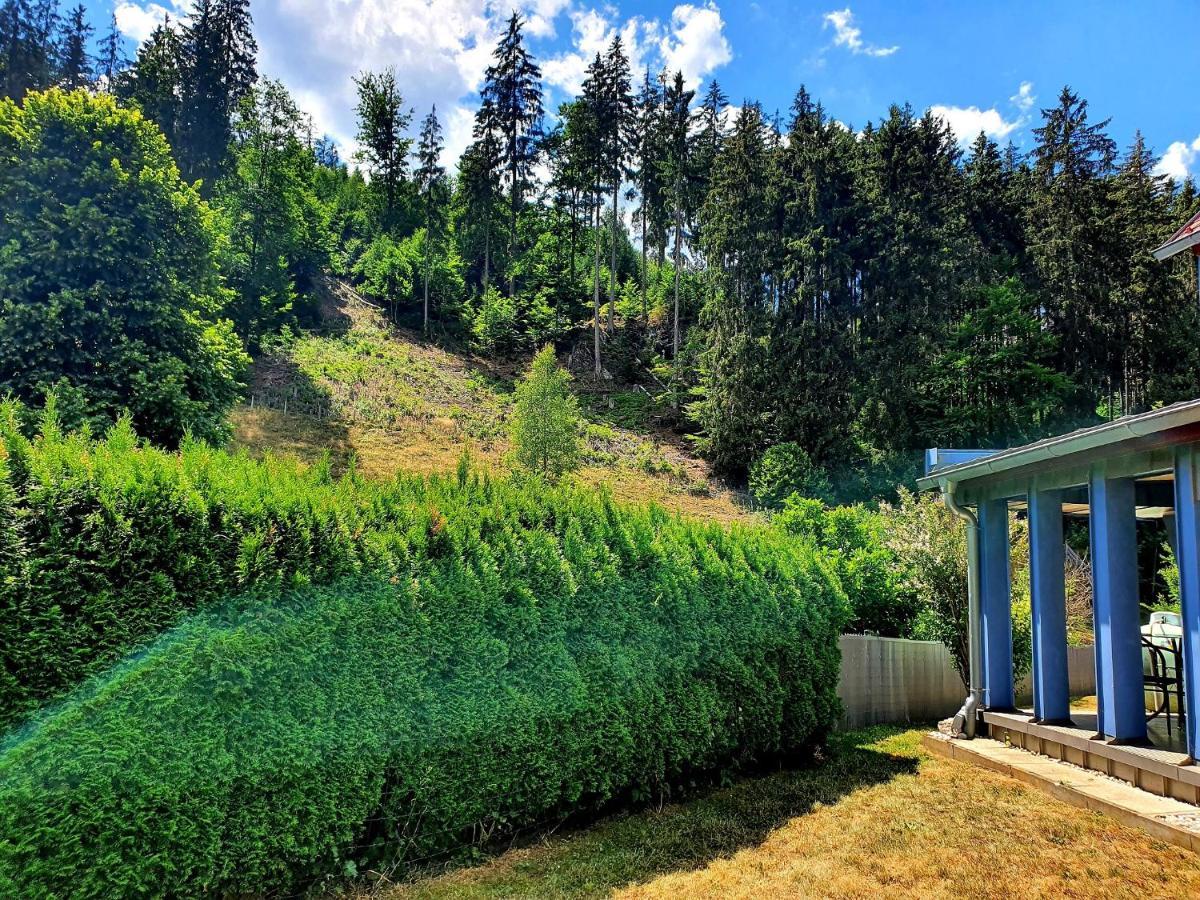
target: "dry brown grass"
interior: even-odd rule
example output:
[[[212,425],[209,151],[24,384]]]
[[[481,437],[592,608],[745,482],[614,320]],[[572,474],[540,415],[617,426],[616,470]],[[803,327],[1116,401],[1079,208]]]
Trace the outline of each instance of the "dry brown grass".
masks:
[[[489,863],[394,889],[388,898],[557,897],[608,896],[670,900],[685,898],[929,898],[950,896],[1108,898],[1200,896],[1200,857],[1102,816],[1061,803],[1006,776],[924,753],[919,747],[920,730],[898,733],[866,732],[853,750],[843,749],[856,767],[878,769],[883,763],[870,753],[915,763],[915,770],[897,765],[885,773],[876,771],[857,785],[835,758],[827,782],[846,781],[844,793],[825,802],[803,802],[818,787],[796,788],[806,779],[819,779],[823,769],[746,781],[699,802],[629,817],[501,856]],[[746,825],[738,817],[775,818],[760,811],[780,795],[797,808],[760,834],[742,830],[732,852],[725,834],[704,827],[716,804],[730,830]],[[677,831],[698,846],[672,865],[666,830]]]
[[[427,474],[453,471],[463,451],[468,449],[477,468],[505,471],[505,427],[516,366],[498,367],[484,360],[431,345],[413,333],[393,326],[345,285],[329,278],[321,297],[325,331],[301,336],[256,361],[250,391],[256,402],[232,410],[233,445],[259,456],[269,452],[312,462],[328,451],[336,474],[344,472],[354,457],[358,471],[370,477],[389,478],[400,472]],[[756,519],[736,494],[712,476],[706,463],[689,454],[683,440],[662,427],[643,409],[650,400],[642,391],[583,395],[588,415],[607,436],[589,440],[590,463],[574,477],[589,486],[606,486],[619,501],[654,502],[682,514],[725,522]]]

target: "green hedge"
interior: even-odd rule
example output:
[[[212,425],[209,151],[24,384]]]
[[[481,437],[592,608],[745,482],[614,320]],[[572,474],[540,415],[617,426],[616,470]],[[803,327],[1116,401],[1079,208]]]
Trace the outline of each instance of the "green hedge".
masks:
[[[630,509],[581,490],[462,476],[401,480],[382,488],[314,482],[291,504],[300,522],[328,503],[342,539],[303,545],[359,547],[348,559],[387,560],[393,571],[388,579],[358,577],[266,595],[252,593],[196,614],[16,733],[0,749],[0,896],[286,895],[369,866],[409,862],[625,798],[657,797],[697,773],[727,770],[804,749],[821,739],[837,718],[838,637],[845,597],[818,553],[772,530],[691,524],[655,508]],[[95,503],[95,482],[108,484],[106,496],[179,497],[162,508],[195,508],[182,533],[201,534],[197,521],[225,521],[211,484],[249,478],[265,498],[275,470],[199,448],[187,448],[178,460],[110,442],[87,452],[108,477],[83,478],[64,445],[56,456],[81,502]],[[179,590],[166,577],[143,588],[142,607],[161,597],[164,618],[179,605]],[[151,543],[176,527],[163,517],[149,525],[125,521],[127,539]],[[215,571],[217,552],[194,549],[193,578]],[[396,523],[354,544],[354,531],[367,521]],[[237,544],[228,532],[216,530],[207,539]],[[352,499],[371,508],[351,515]]]
[[[370,571],[391,575],[421,568],[429,511],[406,500],[406,488],[379,485],[351,476],[334,481],[324,465],[308,468],[287,460],[256,461],[187,441],[179,454],[142,445],[123,421],[102,440],[60,433],[51,409],[34,441],[21,436],[19,408],[12,403],[0,407],[0,597],[0,728],[14,723],[150,641],[192,611],[249,588],[270,590]]]

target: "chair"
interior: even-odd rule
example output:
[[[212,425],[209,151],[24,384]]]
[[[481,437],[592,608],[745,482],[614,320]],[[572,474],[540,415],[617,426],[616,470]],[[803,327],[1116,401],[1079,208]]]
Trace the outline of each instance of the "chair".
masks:
[[[1173,640],[1167,642],[1166,646],[1142,635],[1143,658],[1149,661],[1149,671],[1144,671],[1143,678],[1146,689],[1154,693],[1158,699],[1157,707],[1145,716],[1148,723],[1165,712],[1168,738],[1172,735],[1171,706],[1171,694],[1175,695],[1176,714],[1179,718],[1180,726],[1184,725],[1184,711],[1180,653]]]

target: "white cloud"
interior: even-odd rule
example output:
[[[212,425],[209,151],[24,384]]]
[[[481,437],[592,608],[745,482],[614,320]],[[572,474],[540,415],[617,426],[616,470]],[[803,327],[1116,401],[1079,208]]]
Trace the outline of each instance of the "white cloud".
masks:
[[[890,56],[900,49],[898,45],[882,47],[864,42],[861,30],[855,23],[855,19],[852,10],[848,7],[841,10],[830,11],[823,16],[823,28],[834,28],[834,45],[844,47],[854,54],[876,57]]]
[[[586,77],[586,70],[598,53],[603,54],[617,34],[621,36],[636,83],[641,72],[648,66],[653,70],[681,71],[692,88],[702,79],[732,59],[732,51],[724,30],[725,24],[717,5],[710,1],[701,5],[679,4],[673,10],[669,23],[636,15],[619,22],[615,8],[575,8],[570,11],[573,34],[572,49],[546,59],[541,65],[545,81],[569,95],[578,93]]]
[[[1022,124],[1019,120],[1008,121],[994,108],[983,110],[976,106],[960,107],[941,105],[935,105],[929,108],[933,115],[942,119],[947,123],[960,143],[967,144],[972,141],[982,132],[994,140],[1000,141],[1006,138]]]
[[[670,31],[660,39],[659,49],[667,71],[680,71],[689,85],[694,87],[706,76],[732,60],[732,50],[724,32],[724,23],[719,8],[711,1],[701,6],[683,4],[676,6],[672,13]]]
[[[1176,141],[1171,144],[1158,163],[1155,169],[1156,174],[1166,175],[1180,182],[1189,176],[1192,169],[1200,160],[1200,136],[1190,142]]]
[[[1033,93],[1033,82],[1022,81],[1016,94],[1009,97],[1010,104],[1017,110],[1017,117],[1008,120],[996,107],[985,109],[974,106],[963,107],[939,104],[931,106],[929,110],[933,115],[942,119],[948,124],[960,144],[965,146],[971,143],[981,132],[997,142],[1004,140],[1028,123],[1037,98]]]
[[[689,80],[699,79],[732,58],[720,11],[712,1],[676,5],[668,23],[638,15],[622,19],[613,6],[586,7],[578,0],[270,0],[258,0],[252,8],[260,74],[284,81],[303,110],[313,117],[317,132],[331,134],[347,158],[354,149],[356,91],[352,78],[360,72],[394,66],[405,101],[415,114],[413,128],[435,103],[447,142],[443,162],[452,165],[470,141],[478,88],[512,7],[522,13],[547,85],[569,93],[577,92],[595,52],[603,52],[617,33],[623,37],[636,84],[644,67],[669,64],[682,69]],[[185,16],[193,0],[117,0],[116,13],[120,30],[138,43],[146,39],[168,11],[175,20]],[[538,42],[554,38],[567,16],[571,24],[570,49],[548,57],[538,51]],[[551,112],[556,103],[549,96],[546,104]]]
[[[163,23],[165,17],[169,15],[175,21],[179,17],[174,9],[168,9],[156,3],[151,3],[141,6],[122,0],[115,5],[114,10],[117,26],[120,33],[140,44],[147,39],[156,27]]]
[[[1033,93],[1033,83],[1028,81],[1024,81],[1019,84],[1018,92],[1009,98],[1010,102],[1023,114],[1030,113],[1036,102],[1036,97]]]

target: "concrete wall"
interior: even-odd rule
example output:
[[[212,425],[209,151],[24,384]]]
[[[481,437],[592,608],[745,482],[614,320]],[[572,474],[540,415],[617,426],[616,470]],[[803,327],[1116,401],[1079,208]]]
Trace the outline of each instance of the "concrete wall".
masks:
[[[839,640],[842,656],[838,692],[845,709],[841,727],[851,728],[878,723],[931,722],[950,717],[962,704],[967,690],[954,669],[948,649],[940,643],[860,635],[842,635]],[[1095,673],[1092,647],[1067,648],[1071,697],[1095,694]],[[1017,688],[1018,703],[1031,703],[1031,682],[1027,676]]]

